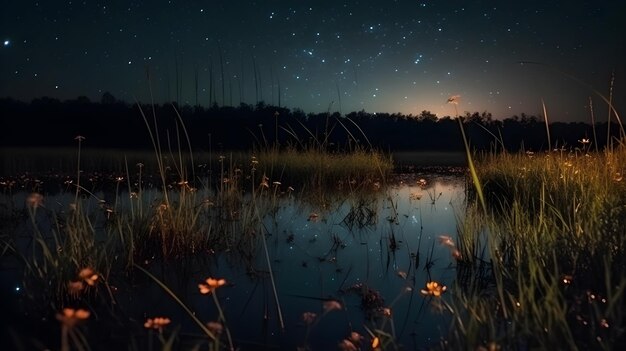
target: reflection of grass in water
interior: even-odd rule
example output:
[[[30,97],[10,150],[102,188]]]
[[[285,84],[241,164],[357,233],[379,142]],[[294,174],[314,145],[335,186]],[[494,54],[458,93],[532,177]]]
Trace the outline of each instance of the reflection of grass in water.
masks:
[[[626,255],[626,184],[622,178],[626,170],[626,147],[622,144],[613,149],[598,153],[587,153],[588,149],[556,150],[549,153],[503,154],[489,154],[477,164],[477,172],[482,182],[487,206],[485,212],[475,204],[470,204],[463,224],[459,229],[461,260],[458,266],[459,285],[455,290],[454,301],[457,311],[451,342],[472,348],[499,345],[506,348],[520,346],[553,349],[563,347],[570,349],[613,349],[625,344],[625,323]]]
[[[29,207],[33,229],[38,227],[35,211],[48,213],[52,223],[56,223],[49,235],[35,231],[34,250],[40,254],[20,253],[10,240],[5,247],[16,252],[27,266],[24,289],[29,299],[37,300],[42,314],[51,306],[57,311],[68,305],[89,304],[95,311],[103,308],[110,314],[117,314],[115,298],[107,279],[139,263],[146,264],[159,259],[181,259],[226,250],[231,250],[251,259],[260,245],[258,239],[263,236],[262,218],[276,211],[279,198],[295,195],[294,187],[286,184],[282,179],[290,179],[296,188],[301,181],[299,194],[315,193],[314,198],[333,199],[324,192],[335,192],[337,188],[343,188],[345,194],[362,189],[378,188],[391,168],[390,160],[375,152],[332,153],[318,150],[270,150],[261,152],[254,158],[249,154],[238,161],[231,156],[218,158],[217,167],[211,169],[208,180],[189,177],[194,172],[188,170],[183,152],[170,152],[169,159],[156,147],[156,160],[122,157],[118,162],[124,165],[123,172],[108,176],[99,175],[112,185],[114,201],[95,198],[96,187],[90,181],[92,173],[83,172],[77,167],[77,175],[81,180],[80,185],[70,177],[62,177],[66,191],[74,195],[75,202],[57,212],[46,208],[44,198]],[[104,284],[77,293],[73,278],[82,267],[93,267]],[[85,142],[80,139],[80,167],[90,167],[89,152],[83,149]],[[162,188],[157,199],[152,199],[148,179]],[[158,170],[160,182],[148,176],[150,168]],[[13,169],[22,169],[32,165],[15,161],[12,165]],[[68,163],[76,162],[76,151],[67,153]],[[89,208],[89,200],[92,196],[98,204],[97,208]],[[42,296],[39,291],[48,291],[47,296]],[[128,193],[119,191],[128,188]],[[120,196],[129,196],[123,201]]]

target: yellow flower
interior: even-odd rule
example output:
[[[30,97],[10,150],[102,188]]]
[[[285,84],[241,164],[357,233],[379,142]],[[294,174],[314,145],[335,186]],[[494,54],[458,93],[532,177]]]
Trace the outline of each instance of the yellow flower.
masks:
[[[438,283],[438,282],[433,281],[426,283],[426,289],[421,289],[421,293],[426,296],[432,295],[431,296],[437,297],[441,296],[442,293],[446,291],[447,287]]]
[[[226,284],[226,280],[224,279],[218,279],[210,278],[210,277],[205,280],[206,284],[202,283],[198,284],[199,289],[201,294],[208,294],[219,287],[220,287]]]
[[[170,319],[166,317],[156,317],[154,318],[148,318],[144,324],[144,327],[148,329],[157,329],[160,333],[168,324],[172,323]]]
[[[89,318],[90,312],[86,310],[82,309],[64,308],[62,313],[57,313],[56,318],[63,324],[68,327],[73,327],[79,323]]]

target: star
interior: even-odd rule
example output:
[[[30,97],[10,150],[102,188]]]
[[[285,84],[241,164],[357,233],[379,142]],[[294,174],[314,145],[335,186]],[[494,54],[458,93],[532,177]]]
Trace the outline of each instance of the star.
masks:
[[[4,40],[3,44],[6,48],[7,47],[11,44],[11,41],[7,39],[8,40]]]

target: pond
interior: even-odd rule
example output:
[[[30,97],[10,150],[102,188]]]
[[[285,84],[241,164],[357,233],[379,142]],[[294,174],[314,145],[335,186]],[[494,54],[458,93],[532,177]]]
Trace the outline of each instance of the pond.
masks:
[[[456,278],[455,262],[457,225],[462,221],[465,204],[465,180],[462,175],[414,174],[400,177],[390,188],[363,196],[350,196],[322,207],[300,199],[296,194],[280,198],[275,210],[261,218],[265,241],[259,240],[252,256],[242,257],[236,248],[189,259],[164,262],[158,259],[142,261],[142,266],[153,274],[204,323],[218,320],[219,311],[213,298],[200,293],[199,287],[208,277],[223,278],[227,283],[213,291],[222,310],[235,347],[243,349],[294,349],[301,347],[316,350],[333,350],[354,331],[365,337],[363,343],[370,344],[373,331],[388,333],[404,349],[428,348],[439,344],[449,331],[449,314],[442,313],[436,297],[422,293],[428,282],[434,281],[449,287]],[[123,322],[135,321],[132,333],[140,336],[145,318],[165,316],[171,320],[170,330],[180,326],[179,335],[189,347],[202,339],[202,332],[189,315],[163,288],[137,271],[132,279],[121,273],[108,277],[109,281],[116,281],[113,293],[119,310],[124,311]],[[49,208],[66,208],[73,200],[73,194],[62,193],[45,198]],[[27,193],[3,195],[2,202],[18,208],[26,199]],[[28,218],[16,228],[22,239],[28,239],[28,232],[32,226]],[[93,223],[97,235],[106,235],[103,224],[98,220]],[[41,214],[37,222],[45,227],[54,225]],[[88,207],[97,208],[97,198],[107,197],[97,192]],[[29,243],[18,240],[16,247],[27,250]],[[15,278],[15,274],[3,269],[3,276]]]

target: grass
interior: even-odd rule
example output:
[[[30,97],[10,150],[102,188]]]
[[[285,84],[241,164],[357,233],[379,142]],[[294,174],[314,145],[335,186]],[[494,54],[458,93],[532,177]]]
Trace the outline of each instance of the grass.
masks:
[[[535,349],[617,349],[625,345],[625,319],[626,301],[623,296],[626,285],[626,184],[622,178],[626,168],[626,149],[623,144],[600,153],[590,153],[586,143],[581,148],[543,153],[509,154],[486,154],[477,164],[476,169],[487,204],[485,209],[474,201],[468,204],[466,219],[459,227],[459,242],[462,258],[457,268],[458,282],[452,300],[457,313],[452,333],[452,345],[474,348]]]
[[[78,138],[78,150],[61,151],[61,157],[40,159],[29,151],[5,150],[4,168],[23,175],[2,179],[3,192],[10,194],[23,188],[36,192],[29,198],[25,214],[34,233],[28,252],[20,251],[9,238],[3,247],[5,254],[12,251],[24,266],[24,286],[32,315],[56,315],[61,324],[61,349],[89,349],[79,326],[91,315],[110,316],[120,314],[109,278],[138,271],[156,281],[185,310],[204,333],[210,349],[234,348],[226,319],[214,290],[226,282],[209,278],[199,291],[208,290],[219,313],[212,327],[227,331],[225,340],[207,326],[171,290],[146,268],[154,261],[169,262],[232,251],[248,266],[257,255],[264,255],[281,329],[285,329],[263,222],[276,212],[282,198],[293,197],[325,206],[334,198],[380,190],[394,166],[390,158],[370,149],[348,147],[345,152],[332,152],[311,133],[314,141],[308,146],[297,141],[285,146],[266,144],[248,153],[192,153],[178,148],[163,151],[158,139],[153,139],[154,154],[128,153],[122,159],[117,152],[96,152],[88,150],[88,139]],[[429,281],[421,292],[433,307],[452,316],[449,337],[440,345],[445,349],[616,349],[626,347],[626,273],[626,146],[618,141],[603,152],[591,152],[588,139],[581,139],[579,147],[570,150],[562,148],[543,153],[489,153],[473,159],[463,133],[474,192],[470,192],[463,219],[458,224],[458,243],[449,245],[455,252],[457,281],[447,289]],[[397,348],[390,303],[382,319],[367,330],[372,347]],[[357,201],[343,222],[347,227],[362,227],[373,221],[377,214],[365,200]],[[48,209],[37,196],[53,183],[52,187],[72,195],[73,203],[66,208]],[[174,347],[178,333],[163,334],[169,319],[156,318],[146,321],[146,328],[155,330],[164,350]],[[307,349],[310,330],[330,311],[345,308],[338,303],[319,317],[310,312],[303,346]],[[362,336],[352,335],[343,341],[345,348],[361,342]],[[43,168],[49,171],[43,181],[32,174]],[[101,192],[114,194],[108,201],[97,197]],[[155,122],[154,128],[145,120],[151,135],[158,135]],[[41,230],[42,222],[51,223],[49,230]],[[11,221],[12,216],[3,212],[2,218]],[[103,168],[113,172],[104,176]]]
[[[221,154],[184,152],[179,139],[176,149],[163,150],[158,139],[153,139],[155,153],[130,152],[122,157],[118,151],[89,150],[87,138],[77,137],[77,149],[62,150],[53,158],[51,150],[3,150],[4,171],[13,176],[4,175],[1,185],[5,195],[32,190],[33,201],[28,200],[26,209],[33,233],[27,250],[19,249],[12,232],[4,237],[3,256],[11,255],[20,260],[24,270],[23,289],[29,315],[45,316],[57,312],[61,327],[61,349],[89,349],[80,327],[90,315],[116,320],[120,314],[109,278],[139,271],[156,280],[152,274],[140,266],[149,267],[151,262],[169,262],[232,251],[247,265],[264,248],[270,277],[272,273],[262,220],[276,211],[280,198],[307,193],[315,193],[314,201],[327,201],[338,189],[345,195],[376,183],[379,188],[392,168],[392,161],[378,152],[353,149],[346,152],[326,152],[321,142],[317,147],[266,147],[254,152]],[[167,319],[155,317],[145,324],[147,329],[157,329],[163,349],[171,348],[176,338],[176,331],[165,339],[163,332]],[[70,194],[73,201],[68,207],[46,206],[43,200],[49,191]],[[211,349],[221,349],[220,340],[184,307],[208,337]],[[214,293],[214,301],[220,313],[217,322],[227,332],[229,349],[234,349],[226,321]],[[12,222],[16,208],[8,206],[2,217]],[[279,315],[283,320],[273,277],[271,281]],[[152,137],[157,135],[156,123],[152,126],[145,120]],[[161,284],[183,307],[171,290]],[[89,271],[89,283],[82,275]],[[43,341],[55,343],[54,338]]]

